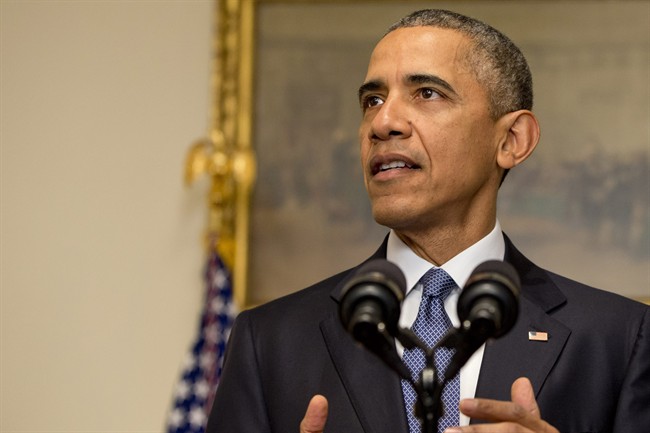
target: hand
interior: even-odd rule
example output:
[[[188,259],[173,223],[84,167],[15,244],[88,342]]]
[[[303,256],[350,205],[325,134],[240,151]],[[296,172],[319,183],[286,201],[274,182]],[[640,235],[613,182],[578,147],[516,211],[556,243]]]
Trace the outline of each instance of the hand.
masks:
[[[315,395],[310,401],[304,417],[300,424],[300,433],[322,433],[326,424],[328,413],[328,402],[326,398],[321,395]]]
[[[511,387],[511,401],[500,401],[485,399],[463,399],[460,404],[460,409],[465,415],[494,423],[495,424],[483,424],[452,428],[445,430],[445,433],[495,433],[499,432],[508,433],[559,433],[557,429],[541,419],[541,416],[530,381],[523,377],[516,380]]]

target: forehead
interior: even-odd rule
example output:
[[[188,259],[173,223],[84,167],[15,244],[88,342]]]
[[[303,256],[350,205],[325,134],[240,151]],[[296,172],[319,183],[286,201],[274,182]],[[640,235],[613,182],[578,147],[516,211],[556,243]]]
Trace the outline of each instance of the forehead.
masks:
[[[380,40],[373,51],[369,63],[367,79],[389,79],[381,75],[394,74],[402,76],[414,73],[434,73],[441,76],[447,74],[449,79],[456,75],[461,74],[465,75],[470,71],[469,62],[471,43],[469,37],[455,30],[426,26],[400,28],[389,33]]]

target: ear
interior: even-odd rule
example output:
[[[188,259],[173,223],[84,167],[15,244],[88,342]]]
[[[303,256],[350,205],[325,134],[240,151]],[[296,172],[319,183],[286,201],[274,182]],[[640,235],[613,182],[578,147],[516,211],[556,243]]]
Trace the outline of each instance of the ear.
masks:
[[[502,129],[504,133],[497,152],[497,162],[500,167],[506,170],[510,169],[521,163],[531,155],[535,148],[539,140],[540,132],[539,124],[534,114],[528,110],[521,110],[509,113],[500,118],[498,122],[502,124]]]

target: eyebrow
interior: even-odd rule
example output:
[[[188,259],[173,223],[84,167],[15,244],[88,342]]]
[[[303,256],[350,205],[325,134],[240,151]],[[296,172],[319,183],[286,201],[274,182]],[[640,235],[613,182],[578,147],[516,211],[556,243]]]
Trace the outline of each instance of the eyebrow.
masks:
[[[448,92],[456,96],[457,96],[457,93],[451,85],[445,80],[435,75],[420,73],[418,74],[412,74],[407,76],[405,80],[409,85],[433,84],[443,88]],[[361,85],[358,91],[358,98],[361,104],[362,97],[366,93],[376,91],[386,87],[382,80],[372,80]]]
[[[414,74],[406,76],[406,81],[410,84],[434,84],[443,88],[454,95],[457,95],[457,93],[451,85],[445,80],[435,75],[429,74]]]
[[[385,87],[382,81],[378,80],[372,80],[365,83],[360,86],[358,90],[358,95],[359,103],[361,103],[364,94],[371,92],[376,91]]]

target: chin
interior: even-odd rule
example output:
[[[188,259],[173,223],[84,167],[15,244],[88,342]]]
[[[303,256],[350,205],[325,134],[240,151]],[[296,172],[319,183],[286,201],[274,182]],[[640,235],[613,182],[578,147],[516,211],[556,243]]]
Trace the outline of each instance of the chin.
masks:
[[[377,224],[393,229],[399,230],[401,227],[409,225],[409,221],[412,216],[407,213],[405,207],[393,206],[389,208],[383,207],[373,206],[372,213],[373,211],[373,217]]]

